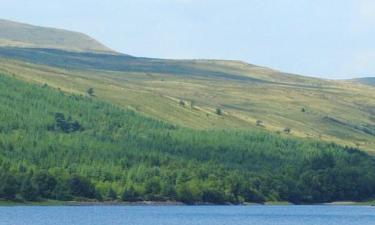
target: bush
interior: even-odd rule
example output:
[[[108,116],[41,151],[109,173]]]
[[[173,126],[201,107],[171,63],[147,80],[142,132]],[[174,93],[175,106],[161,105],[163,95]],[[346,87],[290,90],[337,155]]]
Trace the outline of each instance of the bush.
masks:
[[[45,171],[40,171],[35,174],[32,179],[32,184],[35,188],[38,195],[44,198],[50,198],[56,186],[57,182],[55,178],[47,172]]]
[[[33,186],[30,178],[28,177],[24,179],[21,185],[20,192],[21,197],[25,200],[30,201],[34,201],[38,199],[38,193],[37,189]]]
[[[263,121],[259,120],[256,121],[256,126],[264,126],[263,123]]]
[[[133,186],[129,186],[131,187],[125,189],[122,195],[122,200],[128,202],[133,202],[141,200],[139,199],[139,195],[137,191],[135,190]]]
[[[96,192],[94,185],[87,179],[83,177],[76,175],[69,180],[69,186],[71,195],[78,197],[93,198],[95,198],[97,193]]]
[[[11,174],[6,172],[0,174],[0,198],[5,198],[3,199],[11,200],[15,199],[15,197],[18,191],[19,186],[17,181],[15,177]]]
[[[291,133],[291,129],[287,127],[285,129],[284,127],[284,131],[283,129],[284,133],[290,134],[288,133]]]
[[[93,88],[89,88],[87,91],[87,93],[88,95],[93,97],[94,95],[95,97],[94,93],[94,89]]]
[[[220,116],[223,114],[221,109],[219,108],[216,109],[216,114]]]

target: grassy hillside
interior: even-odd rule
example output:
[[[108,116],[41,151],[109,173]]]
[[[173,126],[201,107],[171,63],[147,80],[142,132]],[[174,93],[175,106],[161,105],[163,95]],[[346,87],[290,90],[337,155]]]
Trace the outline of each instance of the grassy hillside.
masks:
[[[53,48],[71,50],[79,51],[102,52],[112,52],[111,50],[95,40],[90,37],[86,35],[81,33],[58,29],[34,26],[26,24],[5,20],[0,20],[0,46],[13,46],[22,47],[45,48]]]
[[[375,77],[367,77],[363,78],[359,78],[351,80],[351,81],[366,85],[373,86],[375,86]]]
[[[375,99],[373,98],[374,88],[343,81],[332,81],[310,78],[283,73],[266,68],[235,61],[193,60],[169,60],[140,58],[123,55],[113,55],[73,52],[45,49],[11,48],[0,48],[0,70],[24,80],[52,86],[72,93],[85,94],[87,89],[93,88],[97,98],[113,103],[124,108],[128,108],[177,125],[198,129],[227,128],[246,129],[253,128],[275,132],[291,131],[289,135],[317,140],[328,141],[363,149],[371,152],[375,152]],[[222,115],[216,113],[218,108]]]
[[[19,81],[10,75],[0,75],[0,198],[31,200],[50,199],[67,200],[98,199],[134,201],[141,200],[177,200],[190,203],[195,202],[236,203],[245,201],[258,202],[269,200],[300,202],[323,202],[345,200],[362,200],[375,197],[375,158],[353,148],[344,148],[337,145],[295,138],[251,130],[204,130],[200,131],[176,126],[143,116],[131,110],[125,110],[98,100],[94,97],[71,95],[45,85],[37,85]]]

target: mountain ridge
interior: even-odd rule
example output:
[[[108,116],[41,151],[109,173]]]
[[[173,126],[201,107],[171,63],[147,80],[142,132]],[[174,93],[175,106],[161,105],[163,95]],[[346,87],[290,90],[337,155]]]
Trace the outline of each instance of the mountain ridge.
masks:
[[[74,51],[87,51],[108,53],[115,53],[115,52],[84,33],[55,28],[36,26],[25,23],[21,23],[9,20],[0,19],[0,46],[27,47],[32,47],[36,48],[40,47],[49,48],[62,49]]]

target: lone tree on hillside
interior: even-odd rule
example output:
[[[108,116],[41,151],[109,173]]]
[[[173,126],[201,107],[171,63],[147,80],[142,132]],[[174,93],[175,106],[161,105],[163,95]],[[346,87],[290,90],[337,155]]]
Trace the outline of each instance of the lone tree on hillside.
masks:
[[[263,121],[259,120],[257,120],[256,123],[257,126],[263,126]]]
[[[93,88],[90,88],[87,90],[87,94],[90,96],[94,96],[94,89]]]
[[[288,134],[292,131],[291,130],[289,127],[285,127],[287,128],[284,128],[284,132]]]
[[[184,101],[182,100],[180,100],[179,103],[180,106],[184,107],[186,105]]]
[[[219,108],[216,109],[216,114],[220,116],[221,116],[223,112],[221,112],[223,111]]]
[[[302,107],[301,112],[305,113],[303,112],[306,112],[305,108],[303,108]]]

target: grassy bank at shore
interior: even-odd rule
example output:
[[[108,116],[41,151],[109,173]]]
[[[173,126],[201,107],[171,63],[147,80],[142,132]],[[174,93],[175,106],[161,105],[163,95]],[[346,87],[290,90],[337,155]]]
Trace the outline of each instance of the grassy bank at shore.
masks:
[[[0,200],[0,207],[9,206],[187,206],[192,204],[187,204],[180,202],[171,201],[165,202],[160,202],[146,201],[134,202],[112,201],[63,201],[49,200],[33,202],[21,201],[14,201]],[[371,201],[356,202],[348,201],[334,202],[330,203],[314,204],[313,205],[340,206],[375,206],[375,200],[369,200]],[[272,202],[266,202],[262,204],[258,203],[252,203],[250,202],[238,204],[221,204],[219,205],[250,206],[262,205],[271,206],[279,206],[296,205],[290,202],[280,201],[274,201]],[[212,206],[218,204],[204,203],[197,203],[191,205],[198,206]],[[312,204],[299,204],[302,205],[310,205]]]

